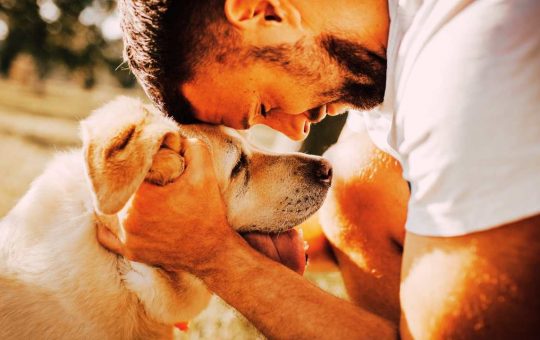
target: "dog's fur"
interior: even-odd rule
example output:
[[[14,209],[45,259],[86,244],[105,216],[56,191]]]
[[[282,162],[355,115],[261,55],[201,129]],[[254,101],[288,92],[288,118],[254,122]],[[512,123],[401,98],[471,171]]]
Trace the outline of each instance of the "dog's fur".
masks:
[[[316,180],[316,172],[327,163],[321,158],[299,154],[273,154],[253,148],[236,131],[223,127],[200,125],[180,126],[154,109],[135,100],[122,97],[98,110],[82,122],[83,149],[58,155],[15,207],[0,223],[0,339],[77,339],[167,338],[171,336],[173,323],[190,319],[205,307],[210,295],[205,286],[196,278],[186,273],[180,274],[175,284],[160,270],[116,256],[100,246],[95,237],[95,226],[101,222],[112,228],[119,228],[131,197],[144,180],[163,185],[182,174],[184,163],[179,153],[181,137],[198,137],[210,147],[221,191],[227,205],[228,220],[235,230],[277,232],[287,230],[301,222],[319,208],[327,192],[328,184]]]

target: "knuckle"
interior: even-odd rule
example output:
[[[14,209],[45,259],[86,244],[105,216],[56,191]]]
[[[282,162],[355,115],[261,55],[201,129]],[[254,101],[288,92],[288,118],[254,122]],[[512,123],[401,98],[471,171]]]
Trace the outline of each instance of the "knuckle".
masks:
[[[175,152],[169,149],[161,149],[155,157],[152,166],[146,176],[145,180],[155,185],[162,186],[171,182],[179,176],[180,176],[184,169],[184,164],[182,156]]]
[[[165,136],[162,142],[162,147],[164,147],[176,152],[180,152],[181,138],[179,132],[170,132],[165,135]]]

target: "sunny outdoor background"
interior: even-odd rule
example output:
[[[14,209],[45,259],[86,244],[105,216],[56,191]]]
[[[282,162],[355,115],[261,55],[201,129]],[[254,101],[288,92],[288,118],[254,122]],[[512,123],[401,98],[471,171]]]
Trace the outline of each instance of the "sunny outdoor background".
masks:
[[[54,153],[79,146],[78,121],[86,116],[93,110],[118,95],[123,94],[144,98],[144,94],[122,60],[121,30],[115,1],[107,0],[0,0],[0,218],[6,214],[28,188],[31,182],[43,169]],[[179,338],[198,339],[243,339],[262,338],[250,325],[233,310],[215,298],[208,309],[191,323],[189,332],[177,335]],[[320,154],[334,142],[346,117],[337,117],[314,127],[310,137],[303,145],[291,142],[282,135],[261,127],[254,128],[252,134],[254,141],[266,147],[284,151],[297,150]],[[335,294],[345,296],[339,273],[321,274],[307,273],[308,278]]]

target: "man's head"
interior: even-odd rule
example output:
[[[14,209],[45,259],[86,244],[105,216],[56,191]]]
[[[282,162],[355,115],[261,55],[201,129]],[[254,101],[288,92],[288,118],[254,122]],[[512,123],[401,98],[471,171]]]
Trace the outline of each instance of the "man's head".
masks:
[[[366,109],[381,103],[384,94],[386,64],[385,53],[388,30],[387,0],[356,1],[352,0],[327,1],[303,0],[159,0],[153,1],[125,0],[121,2],[126,56],[131,68],[149,95],[160,108],[182,122],[197,120],[241,129],[256,124],[265,124],[282,132],[294,139],[302,139],[308,134],[310,123],[324,118],[325,114],[338,114],[351,107]]]

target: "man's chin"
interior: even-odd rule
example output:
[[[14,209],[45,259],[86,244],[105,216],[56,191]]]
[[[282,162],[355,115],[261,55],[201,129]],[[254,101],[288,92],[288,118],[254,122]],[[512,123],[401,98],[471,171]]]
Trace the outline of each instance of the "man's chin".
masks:
[[[302,275],[305,271],[306,263],[305,244],[301,234],[296,229],[292,229],[287,231],[274,234],[270,233],[252,232],[243,233],[242,236],[248,243],[253,248],[264,255],[277,262],[279,262],[296,272]]]

